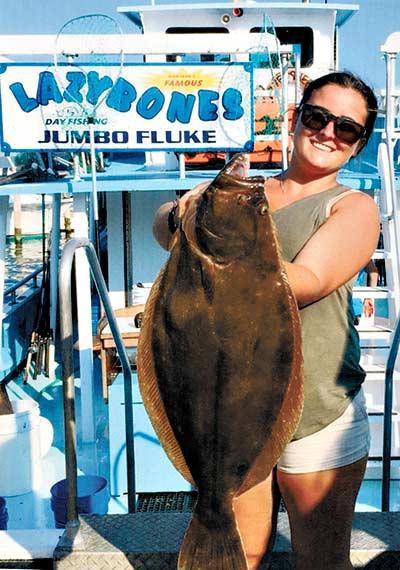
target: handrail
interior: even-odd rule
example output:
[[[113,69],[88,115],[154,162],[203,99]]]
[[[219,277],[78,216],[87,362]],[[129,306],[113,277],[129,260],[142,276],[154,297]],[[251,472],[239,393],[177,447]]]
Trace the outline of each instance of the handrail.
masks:
[[[395,364],[398,354],[400,342],[400,315],[397,321],[395,330],[388,357],[385,375],[385,388],[384,411],[383,442],[382,482],[381,505],[381,509],[384,513],[390,510],[390,489],[391,467],[391,453],[392,431],[392,418],[393,396],[393,377]]]
[[[397,51],[392,48],[390,41],[380,48],[386,59],[386,94],[385,109],[386,113],[385,122],[385,147],[387,151],[386,156],[382,155],[383,175],[387,169],[386,178],[383,177],[387,203],[392,206],[388,212],[392,219],[394,238],[391,243],[392,255],[392,267],[394,286],[395,308],[398,315],[393,337],[388,357],[385,375],[385,388],[382,467],[382,484],[381,511],[390,511],[391,448],[392,438],[393,377],[394,370],[400,343],[400,321],[399,304],[400,286],[398,274],[398,269],[400,265],[400,221],[398,209],[394,162],[395,116],[394,100]],[[396,39],[393,34],[389,38]]]
[[[41,266],[35,270],[28,275],[24,278],[20,280],[15,284],[7,288],[4,292],[4,298],[11,294],[11,304],[16,304],[16,296],[15,294],[18,289],[27,283],[31,280],[34,280],[33,288],[38,288],[37,281],[37,276],[43,271],[43,267]]]
[[[60,294],[60,322],[62,367],[64,402],[66,472],[68,491],[67,514],[67,529],[79,526],[77,503],[77,461],[76,438],[74,373],[73,360],[73,345],[71,301],[71,278],[72,264],[76,250],[80,248],[84,248],[91,271],[93,280],[100,296],[122,366],[124,378],[125,410],[125,424],[127,459],[128,509],[130,513],[135,512],[135,494],[134,441],[133,418],[132,377],[129,361],[109,298],[107,289],[93,245],[87,238],[73,238],[64,246],[60,262],[59,284]]]

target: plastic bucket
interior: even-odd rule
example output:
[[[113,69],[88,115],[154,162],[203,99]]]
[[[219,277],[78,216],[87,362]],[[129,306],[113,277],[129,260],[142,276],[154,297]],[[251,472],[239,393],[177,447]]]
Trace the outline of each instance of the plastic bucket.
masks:
[[[35,401],[26,399],[12,401],[14,413],[0,415],[0,456],[1,460],[0,483],[0,496],[13,496],[27,493],[40,486],[41,478],[41,459],[50,449],[53,439],[53,429],[51,424],[47,419],[40,416],[39,405]]]
[[[6,507],[6,502],[4,498],[0,496],[0,530],[7,530],[7,525],[9,517],[8,515],[8,511]]]
[[[100,476],[88,475],[82,475],[77,478],[78,493],[77,500],[78,514],[106,514],[110,497],[108,482],[106,479]],[[64,479],[54,484],[50,489],[51,497],[51,507],[54,513],[55,522],[56,528],[65,528],[67,519],[67,501],[68,497],[67,480]]]

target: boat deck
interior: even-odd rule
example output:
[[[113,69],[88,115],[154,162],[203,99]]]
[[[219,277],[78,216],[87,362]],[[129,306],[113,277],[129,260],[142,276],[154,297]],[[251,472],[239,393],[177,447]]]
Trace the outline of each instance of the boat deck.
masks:
[[[49,530],[39,535],[37,531],[12,531],[8,533],[0,532],[0,568],[34,568],[64,570],[87,568],[105,570],[110,568],[127,570],[132,568],[152,570],[175,570],[179,548],[190,518],[190,513],[167,513],[138,513],[126,515],[87,515],[80,518],[80,531],[69,536],[66,532],[59,538],[61,531]],[[393,570],[400,569],[400,537],[398,530],[400,523],[400,513],[356,513],[353,525],[351,548],[351,561],[355,569]],[[290,532],[287,515],[280,512],[278,519],[278,527],[277,538],[269,570],[289,570],[294,568],[290,544]],[[15,554],[13,558],[7,556],[6,552],[12,549]],[[32,548],[30,553],[28,547],[29,542]],[[261,569],[267,570],[264,564]]]
[[[173,513],[153,514],[138,514],[124,516],[118,515],[106,517],[91,516],[83,517],[81,527],[72,548],[66,534],[57,546],[54,556],[56,570],[77,568],[82,568],[83,560],[91,568],[104,568],[108,567],[126,569],[134,567],[158,570],[176,569],[177,555],[190,515]],[[395,570],[400,567],[400,536],[397,531],[400,521],[400,513],[360,513],[355,516],[352,537],[351,560],[355,568],[383,568]],[[269,569],[280,570],[293,568],[290,544],[290,530],[287,516],[283,513],[279,515],[277,540]]]

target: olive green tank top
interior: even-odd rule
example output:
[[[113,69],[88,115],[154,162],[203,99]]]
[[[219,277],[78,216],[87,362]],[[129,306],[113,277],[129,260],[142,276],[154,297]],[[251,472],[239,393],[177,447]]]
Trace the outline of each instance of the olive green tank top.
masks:
[[[354,278],[327,296],[301,309],[302,340],[305,380],[305,403],[300,423],[293,439],[298,439],[316,432],[325,427],[340,416],[358,392],[366,374],[359,364],[360,356],[359,335],[353,324],[354,316],[351,300]],[[273,217],[284,260],[292,261],[310,238],[327,219],[327,208],[331,200],[349,189],[339,184],[331,189],[312,195],[293,203],[274,212]]]

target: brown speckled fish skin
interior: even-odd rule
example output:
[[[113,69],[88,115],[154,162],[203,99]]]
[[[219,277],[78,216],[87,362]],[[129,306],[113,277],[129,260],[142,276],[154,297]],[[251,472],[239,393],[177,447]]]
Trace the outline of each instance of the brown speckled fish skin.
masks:
[[[264,179],[260,177],[241,178],[235,175],[247,167],[244,155],[237,155],[221,172],[200,197],[189,201],[180,228],[174,237],[168,262],[156,280],[146,306],[138,350],[138,374],[143,400],[157,433],[169,456],[181,473],[194,482],[199,494],[196,508],[181,548],[178,565],[179,570],[246,570],[247,564],[234,517],[232,502],[235,497],[267,478],[296,429],[303,405],[303,383],[300,327],[297,306],[284,274],[274,229],[264,192]]]

